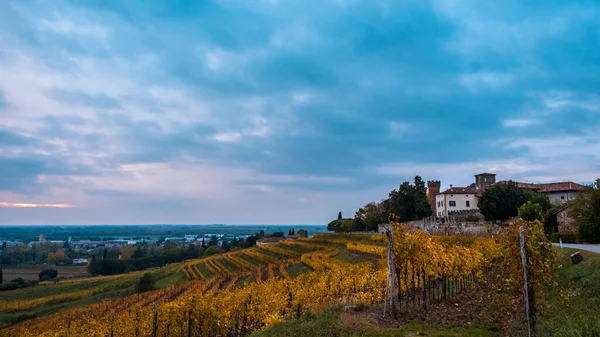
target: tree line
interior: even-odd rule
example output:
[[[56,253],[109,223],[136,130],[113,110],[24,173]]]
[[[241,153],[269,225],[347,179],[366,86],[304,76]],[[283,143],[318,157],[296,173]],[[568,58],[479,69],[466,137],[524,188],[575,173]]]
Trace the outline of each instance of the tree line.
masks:
[[[355,213],[353,218],[343,218],[341,212],[338,215],[338,219],[331,221],[328,225],[328,230],[332,231],[341,232],[376,231],[379,224],[387,222],[390,215],[394,214],[400,222],[405,222],[419,220],[432,215],[433,213],[427,197],[427,189],[425,183],[420,176],[416,176],[412,184],[407,181],[403,182],[398,188],[389,192],[388,197],[378,202],[372,202],[358,209]]]

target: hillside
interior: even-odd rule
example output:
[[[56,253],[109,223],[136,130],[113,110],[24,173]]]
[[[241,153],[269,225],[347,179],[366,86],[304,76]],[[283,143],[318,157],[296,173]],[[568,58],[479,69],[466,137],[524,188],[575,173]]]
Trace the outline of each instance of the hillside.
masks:
[[[397,298],[398,318],[392,319],[388,308],[384,309],[388,292],[386,256],[386,236],[380,235],[319,234],[310,239],[290,240],[171,265],[151,271],[159,289],[139,294],[133,292],[144,272],[136,272],[123,275],[44,283],[37,286],[3,293],[0,302],[1,336],[165,336],[220,336],[257,334],[261,336],[337,336],[356,335],[379,336],[411,336],[417,334],[433,336],[505,336],[505,330],[521,335],[525,326],[522,299],[503,285],[507,279],[497,264],[500,246],[494,239],[424,236],[422,232],[404,233],[400,230],[394,236],[395,276],[398,288]],[[594,331],[594,318],[586,308],[599,308],[597,289],[600,271],[600,256],[586,253],[584,264],[570,265],[566,251],[561,251],[557,266],[559,288],[550,288],[546,293],[548,297],[539,301],[544,309],[539,318],[539,330],[556,332],[569,327]]]

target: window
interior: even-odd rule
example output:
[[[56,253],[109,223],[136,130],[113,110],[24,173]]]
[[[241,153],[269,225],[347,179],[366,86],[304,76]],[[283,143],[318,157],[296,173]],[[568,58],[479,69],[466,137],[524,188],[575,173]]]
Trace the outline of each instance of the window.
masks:
[[[466,207],[470,207],[470,201],[467,200],[466,203]]]
[[[449,206],[451,207],[455,207],[456,205],[456,201],[449,201]]]
[[[565,199],[565,197],[563,196],[561,196],[561,199]]]

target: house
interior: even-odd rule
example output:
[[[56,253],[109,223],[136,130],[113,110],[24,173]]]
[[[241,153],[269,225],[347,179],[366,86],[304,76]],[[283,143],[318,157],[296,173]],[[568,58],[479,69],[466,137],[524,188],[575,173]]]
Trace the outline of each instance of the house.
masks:
[[[450,187],[450,188],[436,195],[436,215],[439,217],[444,217],[454,212],[458,212],[468,210],[477,210],[478,198],[476,189],[469,187]]]
[[[551,203],[558,205],[565,204],[575,199],[585,191],[585,186],[570,181],[547,183],[530,183],[518,182],[503,180],[496,183],[496,174],[490,173],[483,173],[475,175],[475,182],[467,187],[454,187],[450,184],[450,188],[440,193],[441,181],[427,181],[428,190],[427,195],[433,211],[436,217],[446,217],[453,214],[468,212],[477,212],[479,199],[486,189],[497,184],[514,184],[520,189],[526,189],[547,195]]]
[[[550,202],[556,205],[565,204],[575,199],[585,191],[585,186],[570,181],[549,183],[540,183],[536,184],[532,183],[515,182],[507,181],[500,181],[499,184],[505,184],[514,183],[519,189],[528,189],[548,196]]]
[[[271,244],[275,244],[283,240],[287,240],[286,239],[285,237],[269,237],[267,238],[263,238],[256,241],[256,244],[259,246]]]
[[[74,258],[72,263],[75,265],[87,265],[88,263],[88,259],[82,258]]]
[[[450,188],[442,192],[439,192],[439,186],[441,185],[439,181],[432,181],[428,182],[428,189],[433,187],[429,197],[430,203],[434,199],[430,196],[434,191],[438,191],[435,195],[434,203],[432,209],[437,217],[446,217],[455,213],[472,212],[478,212],[478,199],[487,188],[495,184],[496,174],[488,173],[475,174],[475,183],[467,187],[454,187],[450,184]]]

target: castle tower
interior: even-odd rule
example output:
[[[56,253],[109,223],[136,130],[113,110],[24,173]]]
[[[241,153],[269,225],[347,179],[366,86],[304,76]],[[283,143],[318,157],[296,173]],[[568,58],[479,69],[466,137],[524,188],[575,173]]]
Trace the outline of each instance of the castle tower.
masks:
[[[436,194],[440,193],[441,183],[440,181],[427,181],[427,197],[434,215],[438,214],[437,213],[436,204]]]
[[[475,175],[475,180],[477,192],[478,196],[484,193],[487,187],[494,185],[496,182],[496,174],[488,173],[483,173]]]

